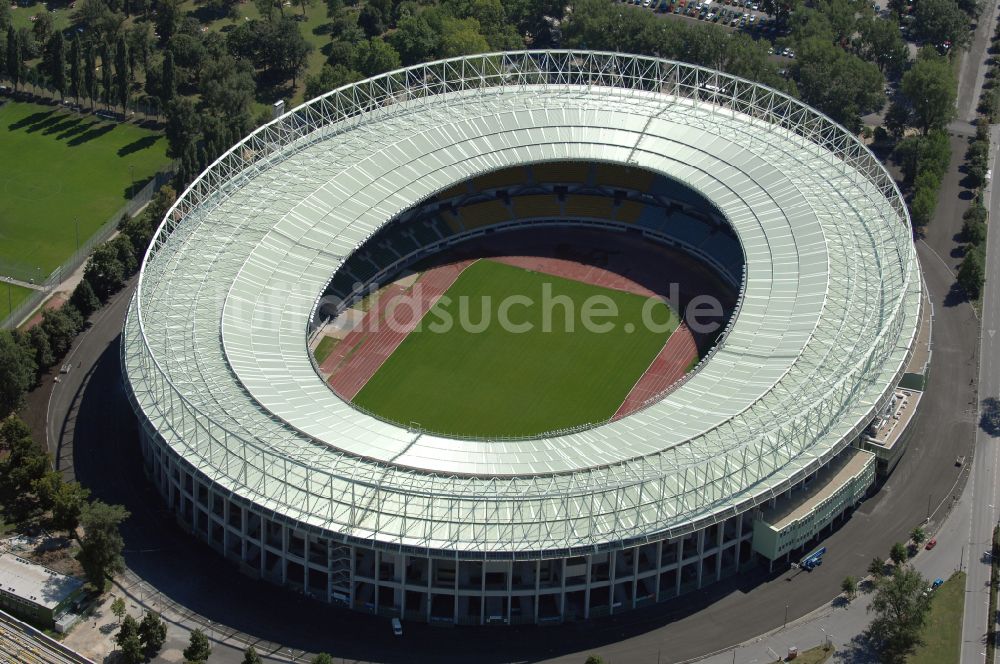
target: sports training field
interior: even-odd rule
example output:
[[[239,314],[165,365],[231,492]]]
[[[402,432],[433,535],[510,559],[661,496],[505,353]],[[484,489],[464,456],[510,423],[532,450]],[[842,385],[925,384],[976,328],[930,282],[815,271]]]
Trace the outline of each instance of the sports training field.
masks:
[[[133,126],[103,122],[92,116],[80,116],[48,106],[9,102],[0,107],[0,181],[0,274],[8,273],[22,279],[43,279],[76,250],[76,220],[79,219],[79,235],[81,244],[125,203],[131,183],[131,167],[139,188],[170,162],[165,155],[166,141],[161,135]]]
[[[0,322],[4,319],[26,299],[32,293],[29,289],[0,280]]]
[[[437,303],[354,398],[355,403],[392,420],[443,433],[477,436],[529,435],[575,425],[600,422],[612,416],[669,337],[679,321],[662,302],[650,309],[657,324],[671,320],[666,330],[652,331],[641,325],[644,297],[529,271],[488,260],[479,260],[466,269]],[[618,317],[597,320],[614,322],[611,332],[586,331],[580,323],[583,301],[597,294],[611,299],[618,310]],[[431,324],[447,319],[459,321],[462,296],[468,297],[466,320],[476,323],[482,320],[482,301],[488,296],[492,324],[477,334],[456,323],[446,332],[431,331]],[[543,331],[542,293],[545,283],[551,284],[551,297],[567,296],[574,304],[575,330],[567,332],[565,307],[552,307],[550,331]],[[508,331],[496,323],[498,311],[505,297],[525,295],[535,301],[534,306],[512,306],[508,319],[515,323],[531,323],[534,329],[524,333]]]

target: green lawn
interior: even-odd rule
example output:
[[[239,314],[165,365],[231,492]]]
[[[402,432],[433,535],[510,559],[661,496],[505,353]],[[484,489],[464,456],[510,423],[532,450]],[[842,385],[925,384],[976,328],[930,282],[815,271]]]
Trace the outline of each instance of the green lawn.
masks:
[[[44,278],[75,251],[78,219],[79,241],[83,242],[126,202],[133,171],[137,185],[141,186],[170,162],[165,155],[166,142],[162,135],[127,124],[119,125],[41,105],[11,102],[0,107],[0,154],[12,157],[0,159],[0,274],[9,273],[22,279]]]
[[[8,283],[0,280],[0,320],[4,319],[30,295],[32,291],[26,288]]]
[[[966,577],[965,572],[957,572],[935,591],[926,623],[922,631],[923,645],[907,660],[908,664],[958,664],[960,656],[960,651]]]
[[[480,436],[529,435],[569,426],[599,422],[612,416],[679,322],[664,303],[655,303],[652,319],[658,324],[672,319],[668,329],[653,331],[642,325],[642,309],[648,298],[542,274],[482,259],[465,270],[447,292],[355,397],[355,403],[395,421],[443,433]],[[584,300],[599,294],[617,308],[618,316],[593,320],[612,324],[610,332],[587,331],[581,323]],[[511,306],[508,318],[513,324],[528,323],[534,327],[528,332],[505,331],[496,321],[504,299],[516,295],[529,296],[535,304]],[[568,317],[564,306],[542,307],[544,284],[550,284],[550,302],[569,299],[576,314]],[[475,324],[483,320],[483,310],[489,313],[491,324],[482,332],[468,331],[456,323],[463,318]],[[550,311],[548,332],[543,325],[545,308]],[[441,321],[456,321],[449,329],[441,332]],[[567,317],[575,328],[568,331]]]
[[[339,342],[339,340],[329,336],[325,336],[318,344],[314,352],[315,358],[318,364],[322,364]]]

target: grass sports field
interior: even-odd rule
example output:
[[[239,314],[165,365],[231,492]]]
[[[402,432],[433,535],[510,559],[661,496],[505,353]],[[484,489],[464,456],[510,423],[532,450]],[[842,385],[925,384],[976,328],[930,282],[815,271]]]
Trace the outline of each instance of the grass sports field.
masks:
[[[12,156],[0,160],[0,275],[19,268],[18,278],[43,279],[76,250],[76,220],[79,220],[79,235],[81,244],[126,202],[133,170],[136,183],[140,187],[170,162],[165,155],[166,141],[161,135],[130,125],[115,125],[90,116],[81,116],[47,106],[11,102],[0,106],[0,154]]]
[[[660,301],[651,307],[652,320],[665,328],[654,331],[641,324],[645,297],[533,272],[483,259],[469,266],[355,397],[356,404],[402,424],[414,423],[436,432],[474,436],[525,436],[571,426],[602,421],[612,416],[678,324],[677,317]],[[588,331],[581,325],[583,301],[598,294],[617,308],[618,316],[593,320],[613,323],[609,332]],[[496,323],[502,301],[511,296],[528,296],[535,305],[510,307],[509,321],[533,325],[528,332],[508,331]],[[550,332],[543,328],[546,307],[542,306],[544,284],[550,284],[550,302],[564,296],[572,302],[574,314],[568,317],[564,306],[550,306]],[[474,324],[483,320],[482,310],[490,313],[490,325],[478,334],[459,324],[463,296],[467,301],[464,318]],[[447,319],[457,322],[446,331],[432,331],[432,327]],[[567,318],[574,323],[572,331],[567,331]]]
[[[31,293],[29,289],[0,280],[0,321],[4,320],[12,311],[18,307],[20,303],[26,299]]]

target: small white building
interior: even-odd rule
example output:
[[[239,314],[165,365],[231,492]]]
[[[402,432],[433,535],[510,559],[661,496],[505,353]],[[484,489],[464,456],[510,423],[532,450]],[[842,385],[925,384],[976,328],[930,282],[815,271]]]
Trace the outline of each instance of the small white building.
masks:
[[[0,554],[0,608],[15,616],[26,620],[39,626],[64,631],[69,625],[60,619],[67,610],[83,597],[84,582],[77,578],[65,575],[40,565],[36,565],[14,554]]]

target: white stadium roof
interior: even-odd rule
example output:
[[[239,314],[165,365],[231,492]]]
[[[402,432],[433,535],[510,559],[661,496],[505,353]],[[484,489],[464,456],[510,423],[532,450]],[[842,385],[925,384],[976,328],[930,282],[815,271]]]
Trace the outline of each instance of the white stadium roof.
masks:
[[[619,54],[553,51],[472,56],[414,67],[351,85],[307,103],[249,136],[206,171],[169,212],[145,260],[123,339],[124,368],[138,409],[175,452],[204,476],[247,501],[325,531],[386,546],[408,546],[477,555],[526,555],[634,541],[691,530],[764,501],[826,462],[852,440],[888,398],[909,357],[918,317],[921,284],[905,207],[889,175],[854,137],[816,112],[769,88],[686,64]],[[393,217],[457,182],[511,165],[562,160],[607,162],[641,167],[680,181],[707,197],[733,224],[747,256],[742,300],[726,338],[700,370],[667,397],[626,418],[564,435],[522,440],[463,440],[407,430],[364,414],[339,398],[315,372],[306,337],[317,301],[344,258]]]

